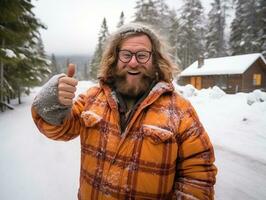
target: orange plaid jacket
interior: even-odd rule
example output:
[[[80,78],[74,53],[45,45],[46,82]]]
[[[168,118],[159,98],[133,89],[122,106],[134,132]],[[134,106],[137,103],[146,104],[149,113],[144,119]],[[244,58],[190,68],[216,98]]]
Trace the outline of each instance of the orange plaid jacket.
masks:
[[[68,141],[80,135],[81,147],[81,160],[80,183],[78,195],[79,200],[132,199],[213,199],[215,179],[217,170],[213,163],[215,159],[213,147],[191,104],[174,91],[173,85],[165,82],[158,82],[138,107],[123,133],[120,128],[120,117],[117,102],[110,88],[106,85],[91,88],[77,99],[72,107],[71,113],[67,116],[61,125],[52,125],[44,121],[37,113],[33,106],[32,111],[33,118],[41,133],[52,139]]]

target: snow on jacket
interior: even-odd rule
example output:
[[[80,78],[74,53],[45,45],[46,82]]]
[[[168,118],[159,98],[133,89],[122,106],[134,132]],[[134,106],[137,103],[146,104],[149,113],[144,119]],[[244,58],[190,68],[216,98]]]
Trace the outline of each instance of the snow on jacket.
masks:
[[[67,141],[80,135],[81,149],[81,160],[80,183],[78,198],[82,200],[143,199],[214,199],[214,192],[215,176],[217,172],[214,162],[214,151],[208,136],[199,120],[195,111],[189,102],[175,92],[172,83],[158,82],[138,107],[123,133],[121,130],[117,99],[109,87],[104,84],[90,89],[76,100],[69,114],[59,123],[53,123],[38,114],[42,105],[38,105],[38,100],[33,104],[32,111],[33,118],[38,128],[43,134],[52,139]],[[65,112],[62,108],[55,106],[53,109]],[[49,108],[44,111],[49,115]],[[41,95],[43,99],[48,95]]]

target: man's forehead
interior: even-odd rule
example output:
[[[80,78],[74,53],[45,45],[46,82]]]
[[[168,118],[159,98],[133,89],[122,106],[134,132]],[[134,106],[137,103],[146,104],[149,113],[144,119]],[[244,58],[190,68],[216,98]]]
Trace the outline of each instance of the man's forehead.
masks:
[[[120,44],[120,48],[127,47],[127,46],[129,47],[133,46],[131,47],[140,47],[142,46],[146,48],[150,49],[152,48],[152,44],[150,38],[145,34],[138,34],[136,35],[131,35],[123,39],[122,40]]]

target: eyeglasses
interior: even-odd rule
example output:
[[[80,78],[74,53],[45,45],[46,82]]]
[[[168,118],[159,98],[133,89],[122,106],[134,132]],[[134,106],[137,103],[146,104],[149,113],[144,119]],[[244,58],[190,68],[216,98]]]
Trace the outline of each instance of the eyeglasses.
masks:
[[[129,63],[131,60],[134,54],[135,56],[135,57],[138,63],[143,64],[147,63],[149,60],[151,56],[152,52],[148,51],[138,51],[134,53],[128,50],[119,50],[118,53],[118,57],[121,62],[125,63]]]

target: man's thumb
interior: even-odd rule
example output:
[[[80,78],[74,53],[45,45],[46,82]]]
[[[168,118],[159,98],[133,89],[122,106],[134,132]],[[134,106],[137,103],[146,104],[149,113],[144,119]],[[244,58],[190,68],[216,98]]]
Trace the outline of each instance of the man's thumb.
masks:
[[[75,64],[69,64],[68,66],[67,73],[68,78],[69,77],[73,77],[75,73]]]

